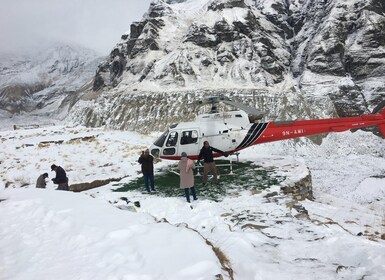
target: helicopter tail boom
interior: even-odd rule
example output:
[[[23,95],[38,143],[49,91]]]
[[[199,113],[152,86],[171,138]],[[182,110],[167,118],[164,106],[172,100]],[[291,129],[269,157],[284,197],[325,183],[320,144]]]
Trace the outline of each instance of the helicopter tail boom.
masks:
[[[249,146],[262,143],[296,138],[306,136],[310,136],[324,133],[335,132],[341,132],[349,130],[353,130],[354,131],[361,128],[377,126],[379,129],[383,137],[385,138],[385,108],[380,113],[363,115],[356,117],[350,117],[330,119],[310,120],[301,120],[285,122],[274,122],[268,123],[265,130],[259,135],[252,140],[251,143],[244,146]],[[243,146],[237,148],[245,148]],[[248,135],[251,134],[249,131]]]

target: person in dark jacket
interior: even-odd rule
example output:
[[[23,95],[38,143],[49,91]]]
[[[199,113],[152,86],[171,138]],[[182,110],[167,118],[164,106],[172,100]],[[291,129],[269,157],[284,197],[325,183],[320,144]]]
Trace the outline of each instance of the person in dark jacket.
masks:
[[[41,174],[38,178],[36,182],[36,188],[46,188],[46,184],[47,184],[45,180],[47,177],[48,179],[48,173],[43,173],[45,174]]]
[[[141,165],[141,169],[144,179],[146,191],[149,193],[152,191],[154,192],[156,191],[154,185],[154,167],[153,162],[154,158],[149,154],[149,150],[147,148],[146,150],[142,152],[141,156],[139,157],[138,161]],[[148,185],[151,185],[151,189],[150,191],[150,186]]]
[[[69,191],[68,180],[66,173],[63,168],[54,164],[52,164],[51,167],[51,171],[55,171],[56,173],[56,177],[52,179],[52,180],[54,184],[58,184],[58,186],[57,190],[64,190]]]
[[[204,145],[201,149],[198,158],[198,163],[202,158],[204,161],[204,167],[203,182],[203,186],[207,186],[208,177],[208,173],[211,172],[215,184],[218,184],[217,171],[216,165],[214,161],[213,154],[213,152],[221,153],[223,155],[227,157],[228,153],[222,151],[210,146],[209,142],[208,141],[204,141]]]

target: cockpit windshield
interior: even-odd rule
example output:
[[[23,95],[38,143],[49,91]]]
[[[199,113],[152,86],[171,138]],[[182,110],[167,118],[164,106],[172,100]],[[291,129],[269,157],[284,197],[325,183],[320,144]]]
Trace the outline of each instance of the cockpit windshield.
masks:
[[[155,146],[162,147],[166,139],[168,134],[168,130],[164,132],[154,143]]]

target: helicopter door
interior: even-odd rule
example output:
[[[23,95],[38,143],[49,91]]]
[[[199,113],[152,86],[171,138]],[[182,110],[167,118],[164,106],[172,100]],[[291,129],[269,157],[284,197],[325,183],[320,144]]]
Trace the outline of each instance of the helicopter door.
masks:
[[[187,130],[183,130],[181,134],[179,149],[179,153],[186,152],[188,156],[189,155],[197,155],[198,152],[199,154],[198,139],[198,129],[191,129]]]
[[[168,136],[167,140],[165,144],[165,148],[163,150],[163,155],[169,156],[174,155],[176,155],[177,151],[178,136],[178,132],[176,131],[171,131]]]

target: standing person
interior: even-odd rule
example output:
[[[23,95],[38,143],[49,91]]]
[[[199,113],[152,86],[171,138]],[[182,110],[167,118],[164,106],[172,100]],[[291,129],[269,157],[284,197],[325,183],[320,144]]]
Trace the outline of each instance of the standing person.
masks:
[[[189,194],[190,189],[194,200],[197,200],[194,184],[194,177],[193,170],[195,166],[193,161],[187,158],[187,154],[184,152],[182,152],[180,162],[179,160],[178,167],[180,171],[180,188],[184,189],[186,199],[189,204],[190,202],[190,192]]]
[[[52,180],[54,184],[58,184],[58,186],[57,190],[64,190],[69,191],[68,180],[65,170],[60,166],[58,166],[54,164],[52,164],[51,167],[51,171],[55,171],[56,173],[56,177],[52,179]]]
[[[216,184],[218,184],[217,171],[216,165],[213,158],[213,151],[221,154],[226,157],[228,156],[228,153],[222,151],[210,146],[209,142],[204,140],[204,144],[200,151],[198,158],[198,163],[203,157],[204,161],[204,168],[203,183],[203,187],[207,185],[208,177],[208,173],[211,172],[213,176],[215,185]]]
[[[145,187],[148,193],[152,192],[151,191],[155,192],[156,191],[154,185],[154,169],[153,162],[154,158],[149,154],[149,150],[147,148],[141,155],[138,160],[138,161],[141,165],[141,170],[143,174],[145,185]],[[151,186],[151,190],[150,192],[149,181],[150,181]]]
[[[48,173],[43,173],[45,174],[41,174],[38,178],[36,182],[36,188],[46,188],[46,184],[47,184],[45,180],[47,177],[48,179]]]

